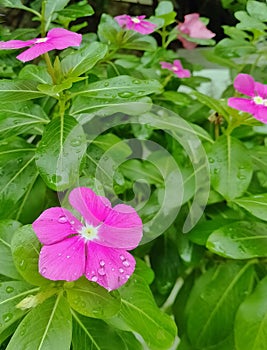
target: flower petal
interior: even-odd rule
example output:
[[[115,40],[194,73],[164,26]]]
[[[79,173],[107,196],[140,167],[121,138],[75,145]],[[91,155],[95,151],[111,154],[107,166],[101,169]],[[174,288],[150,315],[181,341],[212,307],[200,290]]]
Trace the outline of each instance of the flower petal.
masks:
[[[54,49],[55,49],[54,45],[52,43],[46,42],[41,42],[43,43],[38,43],[26,50],[22,53],[15,57],[23,62],[26,62],[32,60],[45,53]]]
[[[73,214],[66,209],[59,207],[53,207],[46,210],[33,222],[32,227],[41,243],[48,245],[61,241],[71,235],[76,233],[81,228],[81,224],[73,215]]]
[[[124,250],[110,248],[99,245],[93,242],[89,242],[87,246],[87,257],[85,269],[85,275],[88,280],[95,282],[102,286],[108,290],[113,290],[118,288],[122,285],[125,284],[134,271],[136,262],[133,256]]]
[[[120,204],[111,209],[103,224],[99,227],[98,232],[98,238],[93,241],[107,247],[111,247],[130,250],[135,248],[141,240],[142,236],[142,222],[139,216],[135,210],[131,207],[123,204]]]
[[[71,46],[79,46],[81,43],[82,39],[82,35],[78,33],[74,32],[61,28],[53,28],[47,33],[47,37],[49,40],[48,42],[52,44],[55,50],[56,49],[61,50]]]
[[[187,34],[192,38],[206,39],[210,39],[215,36],[215,33],[211,32],[210,30],[206,28],[205,24],[200,20],[200,15],[197,13],[193,13],[184,16],[184,23],[179,23],[178,28],[182,33]]]
[[[0,42],[0,49],[17,49],[26,47],[34,44],[36,40],[37,39],[34,39],[26,41],[16,40],[12,40],[5,42]]]
[[[165,62],[160,62],[162,70],[163,69],[165,69],[172,70],[173,66],[171,63]]]
[[[267,124],[267,107],[262,105],[258,105],[260,106],[257,106],[257,110],[253,113],[253,116],[258,120],[266,124]]]
[[[121,27],[122,27],[128,23],[131,19],[132,18],[128,15],[124,14],[125,15],[121,15],[114,17],[114,18]]]
[[[255,94],[256,94],[264,99],[266,99],[267,95],[267,86],[261,83],[255,82],[254,88],[255,92]]]
[[[197,45],[198,44],[189,41],[182,36],[180,35],[178,35],[178,40],[180,40],[184,48],[190,50],[194,49]]]
[[[256,106],[254,102],[252,100],[244,98],[239,98],[233,97],[228,99],[228,106],[229,106],[238,110],[243,111],[248,113],[253,114],[256,112]]]
[[[81,214],[88,224],[95,226],[98,226],[102,222],[103,222],[109,213],[111,209],[111,205],[108,199],[104,197],[96,195],[91,189],[83,187],[78,187],[71,191],[69,197],[69,201],[72,206]]]
[[[156,28],[158,26],[148,21],[146,21],[142,20],[138,25],[137,23],[133,29],[138,32],[144,35],[149,34],[151,34]],[[140,15],[139,17],[141,17]]]
[[[85,269],[85,242],[78,237],[72,237],[66,239],[61,242],[51,245],[42,247],[39,258],[39,271],[41,275],[48,279],[53,280],[62,280],[71,281],[76,280],[81,277],[84,273]]]
[[[255,82],[253,78],[250,75],[246,74],[238,74],[234,81],[234,87],[237,91],[241,93],[252,97],[255,96]]]
[[[180,78],[189,78],[191,76],[191,72],[189,70],[185,69],[181,69],[181,70],[175,72],[174,70],[174,74]]]

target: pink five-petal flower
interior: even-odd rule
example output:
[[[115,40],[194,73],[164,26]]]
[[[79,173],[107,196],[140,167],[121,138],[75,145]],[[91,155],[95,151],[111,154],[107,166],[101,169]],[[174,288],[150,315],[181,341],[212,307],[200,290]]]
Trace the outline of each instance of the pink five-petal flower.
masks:
[[[183,68],[181,63],[180,60],[174,60],[174,61],[172,64],[167,62],[160,62],[161,66],[161,68],[170,70],[171,71],[178,77],[181,78],[189,78],[191,75],[190,71],[186,69]]]
[[[135,31],[145,35],[145,34],[149,34],[153,32],[157,26],[157,25],[143,19],[146,17],[144,15],[135,17],[132,17],[128,15],[124,14],[125,15],[116,16],[115,19],[119,25],[120,27]]]
[[[228,99],[228,104],[229,106],[238,110],[252,114],[256,119],[262,122],[267,124],[267,85],[262,84],[254,81],[253,77],[247,74],[238,74],[234,81],[234,87],[237,91],[250,97],[251,98],[233,97]]]
[[[213,38],[216,34],[207,29],[204,23],[199,19],[200,15],[197,13],[193,13],[184,16],[184,22],[180,22],[177,27],[178,30],[181,34],[178,35],[178,39],[182,42],[183,47],[187,49],[193,49],[198,45],[195,43],[191,42],[186,39],[183,35],[184,34],[192,38],[201,39],[209,39]]]
[[[54,49],[61,50],[71,46],[79,46],[82,39],[82,35],[62,28],[53,28],[47,33],[47,37],[43,38],[37,38],[26,41],[16,40],[12,40],[5,42],[0,42],[0,49],[18,49],[30,46],[30,48],[25,51],[17,56],[17,60],[18,59],[24,62],[30,61],[43,54]]]
[[[46,278],[53,280],[62,280],[71,281],[76,280],[83,275],[89,280],[97,283],[108,290],[114,290],[125,284],[134,271],[135,267],[135,258],[127,251],[136,247],[142,238],[142,222],[136,211],[128,205],[120,204],[112,208],[109,200],[104,197],[98,196],[89,188],[80,187],[72,190],[69,196],[69,201],[73,208],[82,215],[82,221],[78,220],[69,210],[59,207],[54,207],[46,210],[33,222],[33,228],[37,236],[43,245],[39,259],[39,272]]]

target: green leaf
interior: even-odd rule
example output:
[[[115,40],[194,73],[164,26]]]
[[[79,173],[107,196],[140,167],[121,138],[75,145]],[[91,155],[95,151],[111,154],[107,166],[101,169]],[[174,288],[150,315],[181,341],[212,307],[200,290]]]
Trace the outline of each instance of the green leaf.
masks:
[[[214,50],[215,54],[224,58],[244,57],[244,56],[258,52],[257,51],[257,46],[252,43],[248,41],[239,39],[240,40],[235,40],[227,38],[225,38],[220,41],[216,46]]]
[[[238,221],[222,227],[214,231],[209,237],[207,243],[207,248],[214,253],[215,253],[224,257],[235,259],[250,259],[256,257],[267,257],[266,245],[267,243],[267,224],[262,223],[260,222]]]
[[[22,4],[21,0],[1,0],[0,3],[1,6],[3,6],[11,8],[23,9],[27,9],[27,7],[26,7]]]
[[[189,339],[193,346],[199,349],[203,349],[210,346],[214,346],[220,343],[231,334],[234,325],[235,315],[238,308],[241,303],[252,288],[254,276],[254,270],[250,261],[246,264],[233,262],[228,262],[211,268],[198,278],[194,285],[188,300],[186,308],[187,322],[187,331]]]
[[[13,236],[11,243],[11,249],[13,257],[14,263],[21,276],[28,282],[34,285],[41,285],[46,284],[51,282],[40,275],[38,271],[38,267],[39,253],[41,245],[35,233],[32,229],[31,225],[27,225],[18,229]]]
[[[223,105],[216,99],[212,97],[201,93],[197,91],[194,91],[193,93],[197,98],[200,102],[206,105],[213,110],[217,112],[222,116],[226,117],[227,120],[228,118],[228,113],[225,109]]]
[[[246,11],[238,11],[233,15],[241,22],[237,24],[237,28],[240,29],[247,30],[251,30],[252,32],[256,30],[263,31],[266,29],[266,25],[260,20],[254,17],[249,16]]]
[[[151,266],[153,269],[155,274],[155,278],[154,283],[158,292],[163,295],[169,294],[175,283],[177,279],[178,275],[179,256],[177,247],[176,243],[172,240],[165,236],[161,236],[156,242],[151,250],[150,257]]]
[[[77,19],[77,18],[90,16],[94,14],[94,10],[93,9],[87,2],[82,0],[65,8],[65,9],[58,11],[58,14],[65,17],[70,18],[72,21]]]
[[[15,307],[17,304],[28,295],[37,292],[39,288],[34,288],[30,285],[25,282],[19,281],[9,281],[7,282],[2,282],[0,286],[0,314],[1,332],[3,331],[19,319],[25,314],[25,311]]]
[[[1,101],[10,102],[14,103],[14,101],[18,102],[25,101],[37,98],[44,97],[45,95],[37,89],[38,82],[27,80],[9,81],[11,80],[3,80],[1,81],[0,82],[0,97]]]
[[[233,202],[237,204],[248,211],[253,215],[258,218],[262,220],[267,221],[267,193],[263,193],[263,194],[254,195],[252,196],[235,199]]]
[[[83,124],[85,120],[89,120],[96,115],[107,116],[111,115],[118,112],[137,115],[147,112],[151,107],[151,99],[147,97],[128,99],[125,101],[121,99],[107,100],[100,99],[87,97],[83,96],[77,96],[73,101],[70,111],[70,114],[74,116]]]
[[[22,134],[27,133],[41,134],[43,130],[43,125],[48,123],[49,120],[46,114],[40,106],[29,101],[29,102],[20,103],[16,104],[12,103],[6,104],[2,104],[0,107],[0,138],[7,138],[13,136]]]
[[[81,343],[84,349],[97,350],[109,350],[113,349],[126,350],[143,350],[141,345],[134,336],[134,335],[128,332],[123,332],[118,330],[111,326],[107,325],[104,321],[90,318],[82,316],[72,312],[73,318],[73,324],[72,347],[73,350],[81,350]]]
[[[98,284],[91,282],[84,278],[82,278],[75,282],[74,286],[71,285],[71,288],[66,288],[67,298],[70,305],[73,309],[83,315],[90,317],[97,318],[101,318],[105,319],[113,316],[119,311],[120,307],[120,298],[117,291],[109,292]]]
[[[11,220],[2,220],[4,221],[0,221],[0,274],[10,277],[14,279],[21,279],[21,277],[15,267],[12,256],[11,251],[11,239],[14,233],[21,225],[19,222]]]
[[[249,14],[251,16],[259,20],[259,21],[266,22],[267,20],[267,7],[266,3],[264,3],[257,1],[248,1],[247,4],[247,11]]]
[[[94,98],[108,100],[121,99],[127,101],[133,98],[145,96],[154,93],[160,93],[162,87],[157,80],[144,80],[133,78],[129,76],[119,76],[113,78],[99,81],[89,84],[82,90],[77,92],[73,92],[73,96],[78,95],[85,94]]]
[[[151,36],[147,35],[143,35],[138,33],[133,33],[129,31],[124,36],[124,41],[120,45],[121,48],[133,50],[154,51],[157,49],[157,43],[155,39]]]
[[[172,319],[158,308],[155,302],[148,286],[143,279],[135,275],[133,275],[131,279],[125,285],[120,288],[121,300],[122,303],[121,308],[118,314],[114,319],[110,320],[113,323],[118,325],[125,330],[131,330],[140,334],[143,338],[151,350],[169,350],[174,340],[176,333],[176,326]]]
[[[176,14],[177,13],[173,11],[173,5],[171,1],[160,1],[156,9],[155,8],[155,13],[156,17],[163,18],[165,22],[164,25],[166,26],[174,22],[175,20]]]
[[[62,118],[58,117],[53,119],[47,126],[43,135],[43,137],[37,148],[36,155],[36,164],[44,181],[51,189],[58,190],[64,190],[72,186],[79,177],[79,169],[82,158],[86,150],[86,137],[80,124],[73,118],[70,116],[66,115]]]
[[[98,61],[102,59],[106,54],[109,48],[105,44],[97,42],[93,42],[81,49],[67,56],[62,60],[61,65],[64,76],[71,77],[79,76],[93,68]]]
[[[47,31],[49,27],[51,22],[54,18],[55,16],[55,12],[57,12],[61,10],[68,4],[70,0],[56,0],[58,1],[52,0],[46,0],[44,18],[46,22],[45,25],[45,31]]]
[[[235,326],[235,340],[236,350],[267,350],[267,335],[266,331],[267,327],[267,277],[265,277],[257,286],[254,292],[249,296],[245,300],[240,306],[237,313],[236,317]]]
[[[200,245],[204,245],[205,247],[208,238],[212,233],[214,231],[218,228],[222,226],[224,226],[232,222],[228,219],[217,218],[212,220],[203,221],[199,223],[189,232],[188,231],[187,237],[193,242]]]
[[[252,176],[252,163],[250,157],[248,157],[247,150],[239,140],[229,136],[221,136],[213,145],[208,153],[211,173],[211,181],[213,188],[228,200],[241,196],[247,189]]]
[[[19,74],[19,79],[24,80],[30,80],[35,81],[42,84],[52,84],[53,82],[51,76],[48,74],[47,69],[45,66],[39,66],[28,64],[22,68]]]
[[[22,321],[10,341],[6,349],[7,350],[19,349],[30,350],[34,349],[43,350],[53,349],[68,350],[70,349],[71,341],[72,327],[71,312],[65,298],[59,296],[51,298],[30,311]]]
[[[98,26],[98,31],[97,33],[99,38],[101,42],[108,44],[112,43],[113,44],[118,44],[117,41],[117,37],[119,32],[123,32],[119,25],[114,18],[107,14],[102,14],[99,25]]]
[[[35,148],[22,139],[14,138],[7,141],[0,141],[0,200],[1,205],[0,208],[0,217],[5,218],[10,218],[14,217],[21,200],[23,199],[29,188],[35,180],[37,176],[37,170],[34,163],[35,153]]]

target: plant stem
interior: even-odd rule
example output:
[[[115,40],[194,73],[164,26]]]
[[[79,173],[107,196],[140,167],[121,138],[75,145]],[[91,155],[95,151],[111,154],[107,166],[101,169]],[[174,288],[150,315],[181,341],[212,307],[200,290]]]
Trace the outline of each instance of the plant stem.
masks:
[[[51,77],[54,84],[56,84],[56,79],[54,69],[50,59],[50,57],[47,52],[43,54],[43,56],[47,65],[47,70]]]

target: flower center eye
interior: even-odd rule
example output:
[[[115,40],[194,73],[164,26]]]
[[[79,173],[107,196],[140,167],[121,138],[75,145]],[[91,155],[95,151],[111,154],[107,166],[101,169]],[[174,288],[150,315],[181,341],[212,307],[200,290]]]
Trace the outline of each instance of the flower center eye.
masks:
[[[267,99],[263,99],[263,98],[259,96],[255,96],[253,99],[253,100],[256,104],[261,105],[267,106]]]
[[[96,238],[97,238],[98,234],[98,228],[91,225],[86,224],[86,225],[81,228],[79,232],[80,235],[87,240],[92,240]]]
[[[137,24],[141,22],[138,18],[132,18],[132,21]]]
[[[174,66],[172,68],[173,71],[178,71],[180,69],[178,67]]]
[[[34,43],[42,43],[47,41],[47,38],[40,38],[35,40],[37,41]]]

